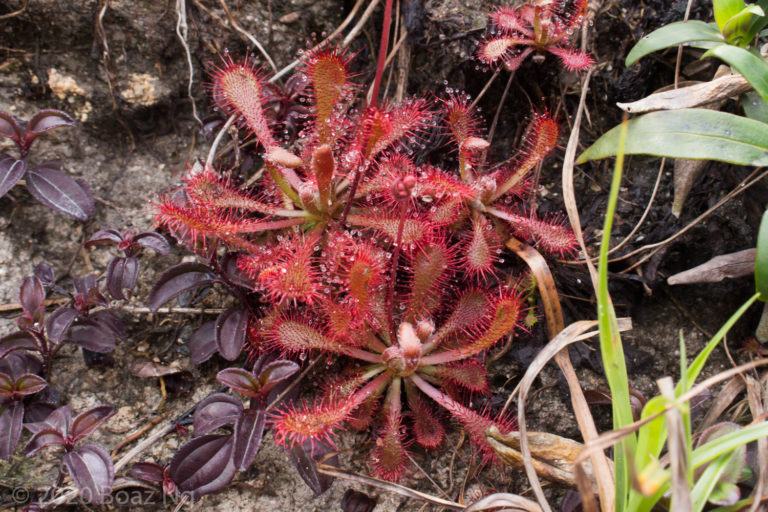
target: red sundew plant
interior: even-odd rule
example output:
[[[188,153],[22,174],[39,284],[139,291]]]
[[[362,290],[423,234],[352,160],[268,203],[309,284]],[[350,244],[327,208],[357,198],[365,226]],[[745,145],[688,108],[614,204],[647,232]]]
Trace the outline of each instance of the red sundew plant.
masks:
[[[478,59],[487,64],[494,64],[501,61],[510,72],[516,70],[528,56],[535,52],[548,52],[557,56],[569,71],[586,69],[594,62],[590,55],[571,48],[571,37],[578,26],[582,24],[587,7],[587,0],[534,0],[514,7],[510,6],[499,7],[491,15],[491,20],[496,29],[482,44],[477,53]]]
[[[253,354],[269,349],[288,355],[322,354],[352,363],[348,371],[323,397],[288,406],[270,417],[279,443],[293,446],[332,442],[333,432],[345,423],[358,428],[376,424],[377,440],[370,459],[374,474],[396,481],[407,468],[406,424],[418,444],[431,449],[441,445],[445,432],[430,402],[435,402],[466,429],[485,459],[491,457],[483,433],[492,423],[507,431],[512,423],[462,405],[461,395],[489,392],[483,358],[488,350],[517,327],[522,307],[519,291],[499,285],[496,277],[503,242],[513,233],[557,255],[569,252],[576,245],[571,231],[556,219],[539,219],[513,206],[512,201],[527,194],[526,175],[554,148],[558,135],[557,123],[545,112],[534,114],[517,157],[489,172],[480,157],[490,145],[480,134],[480,121],[463,96],[455,95],[433,105],[422,99],[356,108],[353,100],[358,87],[351,80],[348,54],[330,48],[309,53],[294,87],[308,93],[310,114],[294,145],[281,147],[264,110],[269,98],[265,83],[252,66],[227,59],[214,72],[210,88],[217,103],[263,146],[264,169],[252,188],[243,188],[206,162],[201,171],[188,173],[183,187],[156,200],[157,220],[206,262],[183,263],[165,271],[149,294],[149,306],[154,309],[189,290],[217,283],[224,286],[241,302],[199,329],[190,342],[191,362],[201,363],[217,352],[233,362],[245,347]],[[433,165],[417,165],[409,154],[421,142],[420,135],[440,115],[454,142],[459,168],[452,172]]]

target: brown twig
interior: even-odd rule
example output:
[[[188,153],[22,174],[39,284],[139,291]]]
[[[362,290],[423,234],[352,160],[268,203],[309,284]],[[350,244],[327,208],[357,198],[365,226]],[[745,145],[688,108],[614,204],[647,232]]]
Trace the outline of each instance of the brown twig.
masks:
[[[167,411],[164,415],[153,417],[149,422],[133,433],[129,435],[115,446],[111,452],[113,459],[122,448],[131,443],[143,435],[149,430],[162,421],[170,417],[171,411]]]
[[[4,20],[12,18],[20,15],[25,12],[28,6],[29,0],[24,0],[24,2],[21,8],[16,11],[11,12],[6,14],[0,15],[0,20]]]

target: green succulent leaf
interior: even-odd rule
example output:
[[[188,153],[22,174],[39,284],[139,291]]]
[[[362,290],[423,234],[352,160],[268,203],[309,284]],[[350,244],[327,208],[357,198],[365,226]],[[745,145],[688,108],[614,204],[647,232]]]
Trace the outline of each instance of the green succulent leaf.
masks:
[[[761,122],[768,123],[768,102],[764,98],[754,91],[749,91],[741,96],[741,104],[747,117]]]
[[[731,114],[704,109],[682,109],[673,111],[662,111],[647,114],[630,120],[624,154],[645,154],[672,158],[717,160],[739,165],[760,166],[768,165],[768,124]],[[620,125],[603,135],[578,158],[578,163],[615,156],[619,146]]]
[[[695,47],[708,48],[716,44],[725,43],[725,40],[715,24],[708,24],[701,21],[694,20],[685,22],[675,22],[658,29],[639,40],[629,53],[626,59],[626,66],[629,67],[641,58],[656,51],[681,44],[688,43]]]
[[[762,8],[757,5],[749,5],[729,20],[722,29],[723,36],[732,44],[743,47],[747,45],[751,42],[755,35],[765,24],[765,14]]]

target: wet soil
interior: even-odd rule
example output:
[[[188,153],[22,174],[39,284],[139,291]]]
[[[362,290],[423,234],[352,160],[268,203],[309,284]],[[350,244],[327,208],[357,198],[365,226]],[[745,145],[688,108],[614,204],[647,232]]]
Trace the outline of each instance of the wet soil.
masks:
[[[51,0],[8,0],[0,6],[0,16],[22,9],[21,13],[0,22],[0,109],[25,120],[41,108],[59,108],[74,115],[76,127],[48,132],[32,150],[31,164],[60,159],[67,174],[86,179],[96,195],[96,214],[86,224],[70,220],[38,205],[21,185],[0,199],[0,331],[1,336],[13,330],[18,282],[43,260],[53,264],[63,287],[69,287],[73,276],[103,272],[111,254],[106,248],[83,252],[81,243],[97,230],[108,227],[141,230],[153,228],[150,200],[178,182],[188,162],[205,157],[210,145],[198,128],[187,91],[190,68],[176,31],[177,13],[175,2],[125,0],[66,2]],[[768,196],[764,185],[758,184],[713,214],[648,261],[629,271],[637,257],[612,263],[612,294],[619,316],[631,316],[635,328],[625,336],[632,384],[647,396],[656,394],[656,378],[678,374],[678,333],[685,335],[689,355],[695,353],[754,289],[748,277],[723,283],[670,288],[665,278],[718,255],[755,246],[756,227]],[[59,352],[51,380],[75,411],[102,403],[113,403],[119,412],[94,439],[112,447],[145,424],[175,417],[218,387],[213,376],[224,366],[216,361],[192,368],[184,342],[205,319],[198,315],[156,317],[123,314],[130,332],[112,355],[113,366],[87,368],[79,350],[70,347]],[[673,81],[674,52],[650,56],[629,71],[622,60],[635,40],[654,28],[682,18],[686,1],[662,0],[591,2],[596,14],[586,40],[598,63],[587,99],[588,119],[582,126],[582,148],[621,120],[614,102],[635,100]],[[424,8],[409,18],[411,59],[407,93],[437,95],[449,88],[477,96],[492,73],[471,59],[492,1],[410,0]],[[377,497],[377,512],[423,510],[420,502],[339,479],[323,496],[314,496],[268,433],[254,465],[221,494],[206,497],[196,506],[198,510],[339,511],[342,494],[351,487]],[[553,110],[562,122],[564,146],[579,97],[579,76],[528,60],[516,74],[505,104],[499,106],[507,75],[503,73],[479,103],[488,121],[502,108],[490,160],[500,161],[512,155],[532,106]],[[332,31],[351,9],[349,0],[230,1],[226,3],[241,28],[261,40],[279,68],[291,62],[310,39]],[[694,188],[680,219],[671,216],[672,180],[670,166],[663,172],[659,192],[642,226],[617,257],[672,236],[736,186],[751,170],[711,162]],[[486,471],[464,483],[471,454],[458,431],[453,431],[442,453],[413,452],[425,474],[414,470],[405,484],[439,496],[442,489],[454,499],[464,484],[488,493],[493,489],[525,493],[528,485],[522,473]],[[226,51],[239,56],[248,48],[245,38],[231,27],[221,3],[213,0],[187,1],[188,42],[194,74],[192,96],[199,116],[212,112],[203,87],[203,69]],[[529,428],[580,439],[563,380],[554,367],[545,368],[528,407]],[[614,229],[614,244],[622,240],[638,222],[648,202],[659,168],[659,160],[635,157],[628,162]],[[612,166],[607,161],[579,167],[575,183],[583,229],[592,254],[596,253]],[[493,393],[482,401],[500,408],[547,337],[541,321],[491,369]],[[553,265],[568,322],[596,316],[593,295],[584,266],[564,263]],[[0,464],[0,507],[11,505],[6,490],[22,485],[31,490],[44,489],[57,478],[53,456],[45,455],[41,464],[18,457]],[[193,386],[182,386],[158,411],[161,395],[158,382],[130,376],[134,359],[145,356],[163,362],[177,361],[190,372]],[[562,210],[561,150],[547,161],[538,180],[537,209],[543,214]],[[576,346],[571,353],[585,389],[604,387],[595,343]],[[144,257],[139,285],[129,305],[140,306],[158,272],[189,255],[176,248],[169,257]],[[353,45],[358,54],[361,84],[371,77],[381,6]],[[346,432],[340,436],[341,466],[364,473],[363,457],[371,436]],[[186,438],[171,434],[145,452],[143,458],[166,462]],[[756,326],[759,310],[750,311],[727,338],[733,352]],[[156,502],[126,507],[135,510],[172,510],[173,504]],[[711,374],[731,365],[719,351],[706,371]],[[715,70],[711,62],[685,78],[708,79]],[[594,408],[600,429],[610,428],[608,409]],[[221,298],[211,294],[200,306],[221,307]],[[699,59],[697,54],[684,52],[683,68]],[[694,9],[691,18],[707,19],[707,9]],[[14,152],[11,142],[0,139],[0,151]],[[511,263],[510,271],[522,270],[522,265]]]

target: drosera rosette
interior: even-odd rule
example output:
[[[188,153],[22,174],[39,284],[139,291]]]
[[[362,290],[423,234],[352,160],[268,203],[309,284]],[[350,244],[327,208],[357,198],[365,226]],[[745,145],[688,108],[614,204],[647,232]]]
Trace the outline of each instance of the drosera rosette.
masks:
[[[550,53],[558,57],[565,68],[570,71],[584,70],[595,62],[589,54],[573,48],[572,37],[575,32],[583,23],[587,8],[587,0],[531,0],[513,7],[509,5],[496,8],[490,15],[492,29],[477,51],[478,60],[490,66],[501,62],[508,71],[516,71],[532,53],[535,59],[543,61],[544,53]]]
[[[292,404],[273,417],[274,438],[281,444],[304,443],[310,440],[331,442],[335,432],[346,424],[360,428],[373,423],[377,437],[369,458],[373,474],[389,480],[399,480],[407,469],[409,438],[425,448],[434,449],[442,444],[445,434],[435,403],[468,432],[471,441],[486,460],[493,456],[485,441],[485,430],[493,424],[508,432],[514,426],[509,420],[474,411],[455,396],[457,391],[482,394],[489,391],[485,367],[479,362],[489,349],[517,327],[523,307],[519,293],[505,288],[490,289],[477,286],[451,294],[460,263],[444,242],[434,239],[432,244],[414,252],[399,271],[409,273],[407,288],[396,290],[392,311],[381,311],[382,299],[388,288],[398,288],[385,277],[396,263],[392,258],[355,258],[348,266],[349,272],[338,280],[328,302],[314,308],[289,311],[270,322],[259,334],[268,346],[287,355],[323,354],[353,362],[344,379],[337,379],[322,396]],[[335,304],[348,305],[346,317],[336,308]],[[393,338],[387,318],[390,314],[396,327]],[[363,287],[361,283],[387,283],[381,287]],[[360,242],[363,251],[371,250]]]

